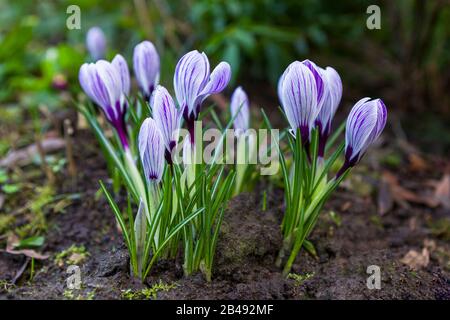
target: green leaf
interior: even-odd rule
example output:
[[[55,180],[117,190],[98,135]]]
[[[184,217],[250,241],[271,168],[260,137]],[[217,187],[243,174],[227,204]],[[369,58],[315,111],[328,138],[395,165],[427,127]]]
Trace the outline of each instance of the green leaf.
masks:
[[[0,169],[0,183],[4,183],[8,180],[8,176],[6,170]]]
[[[2,188],[3,192],[7,194],[13,194],[18,192],[19,190],[20,192],[21,186],[18,184],[4,184]]]
[[[22,240],[17,244],[16,248],[18,249],[29,248],[33,248],[40,247],[44,244],[45,240],[46,239],[42,236],[34,236]]]

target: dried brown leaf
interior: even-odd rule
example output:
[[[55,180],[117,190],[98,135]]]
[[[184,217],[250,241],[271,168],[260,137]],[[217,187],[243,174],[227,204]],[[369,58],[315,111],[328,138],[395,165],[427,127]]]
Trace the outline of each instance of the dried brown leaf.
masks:
[[[20,241],[16,235],[12,234],[8,237],[7,243],[6,250],[0,249],[1,252],[5,252],[16,255],[24,255],[28,257],[33,258],[40,260],[44,260],[48,258],[50,256],[48,255],[41,254],[31,249],[27,249],[15,250],[15,249],[18,245]]]
[[[408,157],[409,162],[409,166],[411,170],[412,171],[419,172],[424,171],[428,169],[428,165],[426,161],[417,153],[410,153]]]
[[[340,209],[344,212],[348,210],[352,207],[352,202],[348,201],[347,201],[343,203]]]
[[[434,195],[435,200],[445,208],[450,210],[450,174],[445,174],[441,180],[436,184]]]
[[[381,214],[386,213],[386,208],[389,208],[389,197],[392,197],[393,201],[403,207],[408,207],[408,202],[426,205],[430,207],[436,207],[438,204],[434,197],[420,195],[401,186],[399,183],[397,176],[390,172],[384,170],[382,177],[380,187],[384,188],[384,190],[379,190],[379,198],[381,193],[385,193],[380,196],[384,197],[383,199],[379,199],[378,204],[379,208],[378,209]]]
[[[429,264],[429,251],[426,247],[424,248],[423,248],[421,252],[415,251],[416,250],[411,250],[399,261],[407,265],[411,268],[417,270],[424,268]]]

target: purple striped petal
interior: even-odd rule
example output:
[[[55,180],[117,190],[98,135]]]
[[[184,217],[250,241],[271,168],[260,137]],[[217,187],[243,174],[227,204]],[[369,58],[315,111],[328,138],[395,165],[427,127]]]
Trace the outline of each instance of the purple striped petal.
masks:
[[[138,138],[138,144],[140,156],[142,163],[146,179],[150,182],[156,183],[160,182],[163,174],[164,166],[164,145],[162,135],[155,121],[151,118],[147,118],[142,124],[140,130]]]
[[[86,46],[93,60],[96,61],[105,57],[106,53],[106,38],[102,30],[98,27],[93,27],[88,30],[86,37]]]
[[[151,105],[153,109],[153,116],[156,123],[162,134],[163,139],[166,150],[170,153],[176,145],[177,138],[175,134],[180,127],[181,115],[179,111],[176,107],[172,97],[168,92],[163,86],[157,86],[153,93],[151,101]]]
[[[327,89],[324,95],[324,101],[319,113],[316,119],[316,125],[319,129],[322,137],[328,137],[331,130],[331,123],[337,109],[341,100],[342,94],[342,84],[341,79],[339,75],[336,70],[328,66],[325,70],[322,70],[323,76],[327,84]]]
[[[210,76],[209,82],[207,83],[205,87],[196,99],[195,105],[199,105],[210,95],[219,93],[225,89],[229,82],[231,78],[231,69],[230,65],[226,62],[220,62],[212,72]]]
[[[144,41],[134,47],[133,60],[133,66],[135,75],[140,89],[146,99],[150,98],[153,91],[158,83],[159,79],[160,67],[160,59],[155,47],[150,41]]]
[[[122,92],[127,96],[129,95],[130,91],[130,75],[128,66],[126,61],[122,55],[118,54],[114,57],[114,58],[111,63],[117,70],[120,75],[120,77],[122,88]]]
[[[363,98],[354,105],[347,119],[346,128],[346,160],[349,164],[351,166],[358,162],[367,149],[379,136],[385,127],[387,116],[387,109],[381,99],[370,100],[370,98]]]
[[[310,69],[300,62],[296,61],[290,64],[281,78],[279,85],[280,100],[285,113],[293,132],[296,133],[297,129],[300,129],[302,141],[304,144],[309,140],[309,136],[315,119],[319,111],[317,104],[317,89],[314,76]]]
[[[249,105],[249,101],[246,93],[241,87],[237,87],[232,95],[231,100],[230,106],[231,112],[232,117],[235,117],[233,124],[237,135],[241,134],[246,131],[249,127],[250,115]]]

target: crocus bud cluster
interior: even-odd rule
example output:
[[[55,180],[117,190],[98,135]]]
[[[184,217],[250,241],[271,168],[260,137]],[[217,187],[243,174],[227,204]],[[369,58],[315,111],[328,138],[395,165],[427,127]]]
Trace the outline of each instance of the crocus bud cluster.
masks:
[[[339,75],[335,69],[328,67],[323,69],[308,59],[302,62],[296,61],[290,64],[279,80],[278,93],[282,106],[291,128],[291,133],[295,134],[299,129],[303,145],[308,145],[311,138],[311,131],[315,126],[319,134],[318,157],[323,159],[326,143],[331,131],[331,124],[342,97],[342,83]],[[384,104],[380,99],[372,100],[365,98],[356,103],[347,119],[346,132],[346,158],[344,166],[339,172],[338,176],[358,162],[365,151],[380,135],[385,125],[387,112]]]
[[[174,87],[179,108],[177,108],[172,97],[164,87],[158,85],[160,69],[160,59],[154,45],[148,41],[143,41],[134,47],[133,58],[133,68],[139,88],[145,100],[149,101],[152,110],[153,118],[146,119],[142,125],[139,137],[139,150],[146,174],[148,179],[159,181],[162,173],[158,153],[165,154],[167,161],[171,164],[171,152],[175,148],[177,139],[175,134],[180,127],[181,116],[186,120],[192,142],[194,138],[193,129],[194,122],[197,118],[204,100],[212,94],[221,92],[227,85],[231,76],[231,69],[228,63],[221,61],[211,73],[208,58],[205,53],[201,53],[195,50],[184,55],[177,64],[174,79]],[[94,59],[100,59],[95,63],[84,64],[80,69],[79,78],[81,86],[90,99],[102,109],[107,119],[117,131],[124,148],[128,149],[127,133],[124,119],[127,107],[127,98],[130,93],[130,76],[127,63],[121,55],[116,55],[111,62],[101,59],[105,55],[105,38],[101,30],[97,27],[90,30],[87,36],[87,47]],[[248,100],[241,88],[235,93],[233,106],[243,104],[242,109],[236,121],[237,126],[243,129],[248,128]]]

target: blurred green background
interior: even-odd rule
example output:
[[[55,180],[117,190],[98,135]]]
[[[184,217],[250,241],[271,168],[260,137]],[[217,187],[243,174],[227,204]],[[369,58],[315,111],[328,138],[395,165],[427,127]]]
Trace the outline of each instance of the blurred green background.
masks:
[[[423,142],[438,138],[441,143],[440,151],[450,150],[450,67],[450,6],[447,0],[424,1],[420,0],[378,1],[370,0],[342,0],[338,1],[312,0],[196,0],[173,1],[163,0],[105,1],[101,0],[19,1],[0,0],[0,101],[1,117],[12,116],[3,110],[26,109],[44,105],[50,110],[73,107],[72,101],[80,91],[77,76],[80,65],[89,59],[85,47],[85,36],[88,29],[96,25],[103,29],[108,38],[108,57],[121,52],[131,65],[132,49],[138,42],[147,39],[155,43],[162,59],[161,82],[170,87],[176,62],[181,55],[189,50],[196,49],[205,51],[214,65],[221,60],[229,61],[233,69],[232,83],[226,95],[237,85],[244,85],[253,103],[269,108],[277,108],[276,82],[286,66],[294,60],[310,59],[322,66],[333,65],[341,75],[344,85],[344,104],[346,109],[362,96],[382,97],[392,112],[405,121],[405,129],[409,136]],[[367,6],[377,4],[381,9],[381,30],[369,30],[366,26]],[[66,26],[67,6],[77,4],[81,10],[81,30],[69,30]]]

